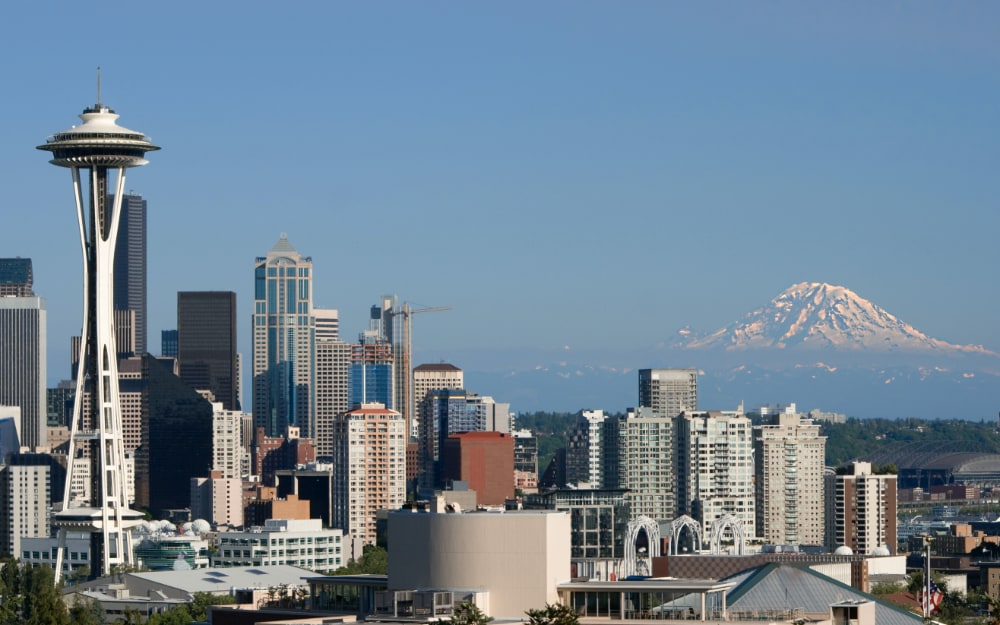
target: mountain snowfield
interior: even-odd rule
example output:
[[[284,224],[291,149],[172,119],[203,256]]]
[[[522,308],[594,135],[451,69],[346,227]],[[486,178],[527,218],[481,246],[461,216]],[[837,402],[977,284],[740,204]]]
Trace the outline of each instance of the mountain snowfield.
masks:
[[[751,407],[772,403],[796,402],[802,410],[819,409],[863,417],[996,419],[1000,395],[1000,355],[979,345],[956,345],[928,336],[845,287],[805,281],[791,286],[762,308],[711,334],[700,336],[686,328],[672,340],[645,347],[592,352],[572,350],[542,351],[526,356],[522,353],[466,353],[455,363],[466,368],[468,389],[485,389],[500,401],[510,402],[514,411],[571,411],[600,408],[614,412],[636,404],[637,368],[693,367],[699,369],[699,408],[717,410],[732,409],[741,404]],[[502,355],[505,365],[497,367]]]
[[[815,282],[802,282],[791,286],[766,305],[745,315],[742,319],[703,337],[691,337],[682,332],[682,347],[693,349],[723,348],[727,350],[766,349],[810,349],[844,351],[885,352],[894,351],[981,354],[998,355],[978,345],[956,345],[928,336],[845,287]]]

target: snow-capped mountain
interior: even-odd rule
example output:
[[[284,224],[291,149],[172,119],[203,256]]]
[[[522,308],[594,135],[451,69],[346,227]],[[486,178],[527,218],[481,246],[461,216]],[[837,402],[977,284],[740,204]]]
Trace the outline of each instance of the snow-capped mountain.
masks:
[[[680,346],[691,349],[720,348],[730,351],[762,348],[773,349],[812,349],[872,352],[933,352],[943,354],[995,354],[978,345],[956,345],[928,336],[871,302],[844,287],[821,283],[802,282],[791,286],[765,306],[749,313],[740,320],[703,337],[694,337],[686,330],[680,331]]]

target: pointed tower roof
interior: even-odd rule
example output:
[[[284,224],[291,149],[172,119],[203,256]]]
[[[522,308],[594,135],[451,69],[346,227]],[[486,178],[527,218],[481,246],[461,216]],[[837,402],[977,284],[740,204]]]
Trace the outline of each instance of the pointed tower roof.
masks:
[[[269,252],[273,254],[299,254],[292,244],[288,241],[286,232],[281,234],[279,239]]]

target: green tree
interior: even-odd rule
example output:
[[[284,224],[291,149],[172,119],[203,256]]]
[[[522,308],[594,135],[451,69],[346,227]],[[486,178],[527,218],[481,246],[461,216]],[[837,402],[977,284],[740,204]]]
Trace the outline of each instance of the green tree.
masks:
[[[374,545],[369,545],[364,548],[362,556],[356,560],[352,560],[346,565],[334,571],[333,575],[375,574],[386,575],[388,572],[388,554],[385,549]]]
[[[493,617],[486,615],[480,608],[470,601],[465,601],[455,608],[452,616],[448,622],[452,625],[485,625],[494,620]]]
[[[529,618],[528,622],[532,625],[579,625],[579,615],[576,610],[568,606],[561,604],[546,604],[545,608],[529,610],[525,613]]]
[[[105,612],[98,601],[77,595],[73,601],[69,609],[69,614],[71,622],[75,625],[106,625]]]
[[[29,565],[20,566],[24,599],[22,613],[22,622],[26,625],[70,625],[69,615],[59,590],[54,581],[54,573],[51,567],[44,565],[35,566]]]

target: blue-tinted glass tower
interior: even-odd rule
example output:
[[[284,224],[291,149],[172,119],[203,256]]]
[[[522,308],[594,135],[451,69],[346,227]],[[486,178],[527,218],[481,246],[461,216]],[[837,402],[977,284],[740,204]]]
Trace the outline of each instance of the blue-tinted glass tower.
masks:
[[[253,415],[255,427],[264,427],[268,436],[284,436],[287,426],[298,426],[302,437],[313,437],[315,433],[315,322],[312,301],[312,258],[301,256],[283,234],[267,256],[257,258],[255,264],[255,299],[253,319]]]

